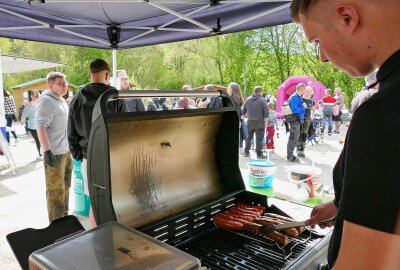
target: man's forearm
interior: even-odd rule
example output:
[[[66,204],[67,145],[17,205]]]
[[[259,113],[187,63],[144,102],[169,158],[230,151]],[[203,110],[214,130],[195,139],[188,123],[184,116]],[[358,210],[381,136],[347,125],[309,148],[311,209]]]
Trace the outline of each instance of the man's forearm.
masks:
[[[43,149],[43,151],[51,150],[50,147],[50,143],[48,137],[47,132],[45,128],[41,127],[42,128],[37,128],[38,137],[41,145]]]

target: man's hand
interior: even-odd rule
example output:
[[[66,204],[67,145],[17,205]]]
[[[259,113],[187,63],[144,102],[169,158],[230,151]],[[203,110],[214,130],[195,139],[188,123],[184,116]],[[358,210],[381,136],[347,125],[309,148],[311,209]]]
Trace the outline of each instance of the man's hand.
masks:
[[[337,214],[337,209],[334,203],[333,202],[329,202],[329,203],[322,204],[314,207],[310,215],[310,219],[306,220],[305,223],[307,226],[311,226],[314,227],[318,222],[331,220],[335,218]],[[324,224],[319,224],[319,226],[323,229],[326,227],[330,227],[334,226],[334,222],[330,222],[332,223]]]
[[[55,157],[51,151],[52,150],[48,150],[44,152],[44,164],[50,166],[50,167],[54,167],[56,162],[56,161]]]

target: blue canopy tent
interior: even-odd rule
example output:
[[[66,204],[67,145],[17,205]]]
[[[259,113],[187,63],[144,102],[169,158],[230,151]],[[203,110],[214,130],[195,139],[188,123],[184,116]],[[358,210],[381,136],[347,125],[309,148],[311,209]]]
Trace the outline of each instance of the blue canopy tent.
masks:
[[[291,0],[97,0],[0,0],[0,37],[97,48],[113,50],[113,77],[116,78],[116,50],[199,38],[282,24],[291,22],[289,7]],[[0,89],[3,87],[0,75]]]
[[[86,0],[0,0],[0,36],[4,37],[71,45],[111,49],[131,48],[183,40],[193,39],[287,23],[291,21],[289,12],[290,0],[120,0],[102,0],[98,1]]]

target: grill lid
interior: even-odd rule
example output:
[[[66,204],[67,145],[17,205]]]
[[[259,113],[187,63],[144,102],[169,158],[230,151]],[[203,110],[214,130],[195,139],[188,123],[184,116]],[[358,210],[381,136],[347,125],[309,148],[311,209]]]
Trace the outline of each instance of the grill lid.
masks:
[[[131,227],[135,228],[222,196],[231,192],[245,189],[238,164],[238,139],[239,119],[233,101],[224,92],[162,91],[111,91],[105,93],[98,101],[94,110],[88,149],[88,172],[90,196],[95,217],[98,224],[114,220]],[[107,102],[118,97],[130,98],[155,95],[159,97],[182,96],[221,96],[225,107],[221,108],[109,114],[106,109]]]

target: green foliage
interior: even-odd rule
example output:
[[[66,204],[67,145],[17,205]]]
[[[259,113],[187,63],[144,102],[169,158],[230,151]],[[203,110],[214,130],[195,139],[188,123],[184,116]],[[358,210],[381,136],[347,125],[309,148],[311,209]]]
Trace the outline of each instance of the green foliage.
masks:
[[[363,79],[352,79],[344,73],[320,61],[317,49],[313,46],[308,44],[300,27],[294,24],[279,26],[207,38],[118,51],[118,69],[125,69],[133,82],[140,85],[139,89],[181,89],[182,85],[188,84],[194,87],[211,83],[223,85],[235,82],[242,86],[242,90],[245,96],[249,96],[256,85],[260,85],[268,92],[276,94],[277,87],[290,76],[303,76],[308,75],[320,81],[330,88],[339,86],[343,89],[349,103],[355,92],[362,88]],[[111,64],[112,52],[107,50],[58,45],[0,38],[0,48],[3,54],[17,55],[66,63],[65,67],[59,68],[59,71],[66,73],[68,81],[76,85],[81,85],[89,82],[88,73],[88,65],[93,59],[102,58]],[[24,82],[46,76],[48,70],[33,71],[14,75],[4,76],[5,86],[10,87]]]

